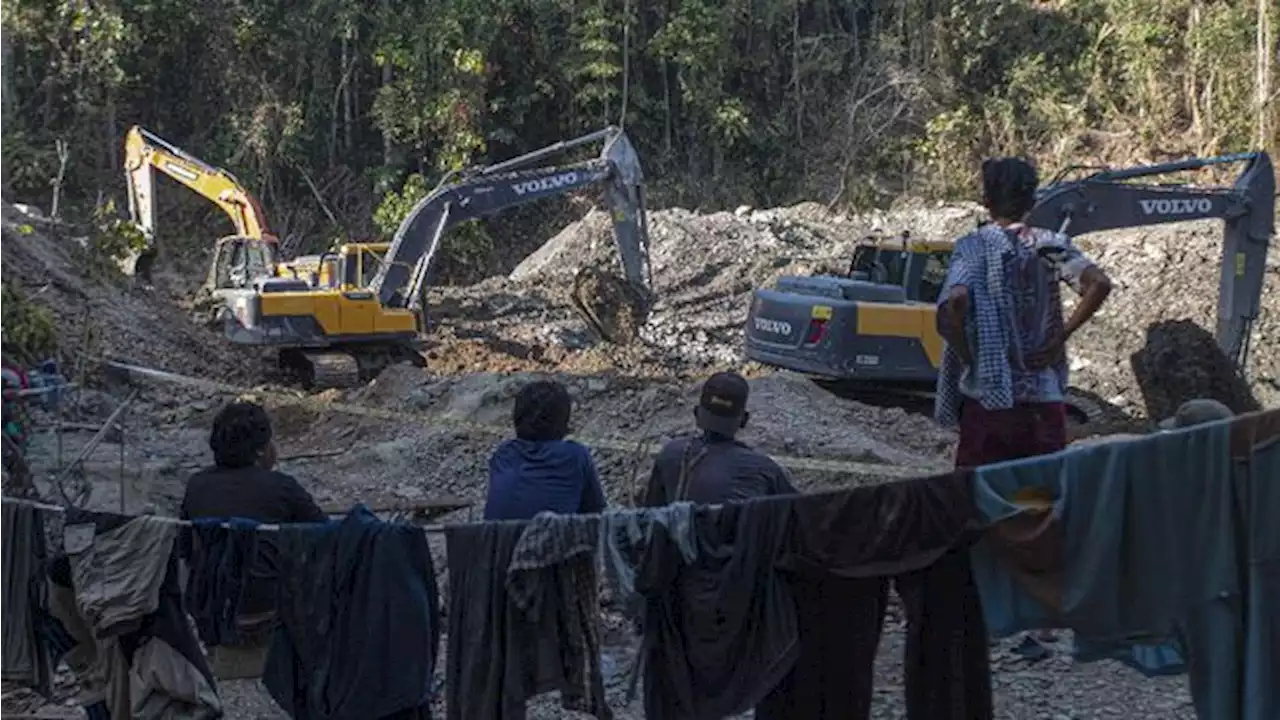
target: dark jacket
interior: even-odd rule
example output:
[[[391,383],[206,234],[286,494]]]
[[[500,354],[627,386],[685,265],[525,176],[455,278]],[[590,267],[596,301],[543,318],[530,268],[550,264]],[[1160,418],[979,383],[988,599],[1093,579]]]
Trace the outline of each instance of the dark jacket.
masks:
[[[275,701],[296,720],[369,720],[391,717],[428,717],[433,675],[440,637],[439,606],[433,563],[424,531],[414,526],[382,522],[362,504],[355,506],[341,522],[282,528],[279,623],[264,669],[263,682]]]
[[[196,473],[188,481],[180,512],[181,519],[245,519],[265,523],[306,523],[325,522],[328,518],[311,497],[291,475],[250,465],[242,468],[212,468]],[[274,534],[264,533],[257,540],[248,573],[251,579],[244,588],[239,608],[241,614],[249,615],[267,612],[274,608],[277,552]],[[184,532],[180,542],[181,554],[188,559],[192,559],[191,532]]]
[[[604,510],[606,502],[594,464],[587,448],[570,440],[540,441],[514,439],[503,442],[490,457],[488,494],[484,516],[486,520],[520,520],[531,519],[540,512],[548,511],[560,514],[593,513]]]
[[[786,472],[768,456],[739,441],[711,434],[677,438],[665,444],[655,461],[644,505],[654,507],[685,500],[700,504],[716,504],[767,496],[793,494],[797,492],[790,482]],[[683,495],[680,488],[682,469],[686,464],[689,470]]]

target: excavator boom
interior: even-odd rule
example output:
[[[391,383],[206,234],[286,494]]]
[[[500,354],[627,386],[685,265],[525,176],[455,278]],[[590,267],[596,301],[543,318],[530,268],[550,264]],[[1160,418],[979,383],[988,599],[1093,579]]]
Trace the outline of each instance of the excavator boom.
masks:
[[[647,298],[650,292],[647,228],[644,210],[643,176],[636,151],[622,130],[610,127],[571,141],[563,142],[495,165],[464,171],[455,182],[449,177],[415,206],[397,229],[386,259],[369,288],[384,306],[396,308],[412,307],[417,302],[444,232],[454,224],[603,182],[614,221],[615,234],[626,283]],[[528,169],[519,169],[547,156],[603,139],[604,147],[598,158],[576,164]]]
[[[155,198],[153,169],[161,172],[217,205],[231,221],[236,236],[262,241],[274,247],[276,239],[270,232],[264,211],[255,197],[246,190],[230,172],[208,164],[139,126],[133,126],[125,136],[125,170],[131,219],[140,227],[150,246],[141,256],[147,258],[145,265],[137,256],[125,265],[126,272],[146,275],[155,253]]]
[[[1222,219],[1225,225],[1216,330],[1215,335],[1223,351],[1242,369],[1246,362],[1252,325],[1259,313],[1268,248],[1274,231],[1276,183],[1273,164],[1267,152],[1254,152],[1098,172],[1078,180],[1049,184],[1038,192],[1037,203],[1028,220],[1032,225],[1077,235],[1101,231],[1203,219]],[[1155,184],[1145,179],[1231,163],[1244,163],[1246,167],[1232,187],[1203,187],[1186,184]]]

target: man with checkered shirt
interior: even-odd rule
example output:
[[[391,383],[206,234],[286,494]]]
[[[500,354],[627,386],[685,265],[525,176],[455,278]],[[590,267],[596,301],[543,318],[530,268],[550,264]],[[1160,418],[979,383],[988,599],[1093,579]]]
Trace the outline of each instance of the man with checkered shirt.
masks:
[[[1038,178],[1035,169],[1021,157],[985,160],[982,167],[983,197],[993,221],[957,241],[938,305],[937,326],[946,343],[938,380],[934,417],[943,425],[960,429],[956,467],[969,467],[1055,452],[1066,446],[1065,394],[1069,383],[1065,344],[1076,331],[1092,318],[1111,292],[1111,280],[1065,234],[1027,226],[1023,221],[1034,206]],[[1064,282],[1081,296],[1070,318],[1064,322],[1060,287]]]

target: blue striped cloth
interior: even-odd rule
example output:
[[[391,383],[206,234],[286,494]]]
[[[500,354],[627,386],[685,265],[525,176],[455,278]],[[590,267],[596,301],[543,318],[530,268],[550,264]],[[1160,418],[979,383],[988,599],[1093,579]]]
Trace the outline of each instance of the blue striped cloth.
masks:
[[[939,305],[945,302],[953,286],[962,285],[968,288],[970,299],[970,314],[965,320],[965,330],[971,350],[975,354],[976,382],[969,382],[970,393],[987,410],[1011,409],[1014,403],[1013,375],[1009,360],[1009,347],[1014,334],[1012,297],[1005,286],[1006,263],[1011,259],[1015,249],[1010,233],[993,224],[988,224],[956,242],[947,278],[939,296]],[[946,427],[958,426],[964,395],[961,390],[966,368],[957,351],[948,344],[944,351],[936,388],[935,420]]]

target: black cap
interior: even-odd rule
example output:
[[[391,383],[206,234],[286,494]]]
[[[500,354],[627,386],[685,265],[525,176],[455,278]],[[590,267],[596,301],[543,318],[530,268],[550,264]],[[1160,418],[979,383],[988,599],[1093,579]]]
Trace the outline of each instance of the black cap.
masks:
[[[704,430],[731,437],[742,427],[742,421],[746,413],[749,390],[748,382],[739,374],[732,372],[721,372],[713,375],[705,381],[702,387],[699,404],[695,414],[698,426]]]

